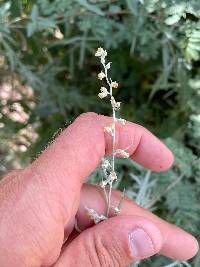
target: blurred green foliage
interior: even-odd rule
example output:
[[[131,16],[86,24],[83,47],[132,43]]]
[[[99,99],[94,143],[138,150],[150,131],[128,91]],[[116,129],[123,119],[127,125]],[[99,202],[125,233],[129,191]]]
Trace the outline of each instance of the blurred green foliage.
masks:
[[[41,152],[52,139],[56,132],[71,123],[80,113],[90,111],[110,115],[110,105],[97,98],[100,85],[96,78],[99,71],[99,65],[94,55],[96,49],[101,46],[108,50],[109,60],[113,62],[111,71],[113,79],[118,81],[120,86],[115,92],[117,98],[122,102],[121,117],[143,125],[165,140],[176,156],[174,167],[168,172],[161,174],[152,174],[148,180],[143,169],[131,163],[120,162],[119,169],[125,177],[118,184],[120,188],[126,187],[132,197],[137,199],[138,190],[147,201],[139,204],[147,205],[157,198],[153,206],[154,211],[164,218],[183,227],[199,237],[200,233],[200,172],[199,163],[194,161],[200,156],[200,2],[196,0],[117,0],[22,0],[6,1],[0,0],[0,140],[0,170],[2,174],[14,167],[23,166]],[[148,263],[142,263],[138,266],[160,266],[170,262],[162,257],[155,257]],[[134,181],[134,174],[146,184]],[[98,170],[92,176],[94,181],[98,175]],[[172,266],[181,266],[181,262]]]

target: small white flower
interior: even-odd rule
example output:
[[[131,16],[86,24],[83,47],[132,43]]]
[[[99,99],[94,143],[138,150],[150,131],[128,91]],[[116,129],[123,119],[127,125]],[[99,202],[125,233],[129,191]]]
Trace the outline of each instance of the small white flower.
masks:
[[[114,88],[118,88],[118,83],[115,81],[111,83],[111,87]]]
[[[115,108],[116,110],[121,108],[120,107],[121,102],[116,102],[115,104]]]
[[[104,217],[106,216],[100,214],[100,215],[94,210],[91,208],[87,208],[86,206],[86,209],[90,218],[94,221],[95,224],[99,223],[99,222],[107,219],[107,217]]]
[[[109,176],[110,177],[108,177],[110,182],[114,182],[112,181],[117,180],[117,175],[115,171],[112,171]]]
[[[110,99],[112,107],[116,110],[120,109],[120,106],[121,102],[116,102],[114,98],[115,97],[111,97],[111,101]]]
[[[105,180],[101,182],[100,185],[102,188],[105,188],[106,184],[107,186],[108,181],[106,180]]]
[[[98,75],[98,79],[101,80],[106,77],[105,73],[104,73],[101,71]]]
[[[108,95],[104,93],[99,93],[98,95],[100,99],[101,97],[101,99],[106,97]]]
[[[108,91],[105,87],[101,87],[100,90],[101,92],[97,95],[101,98],[102,98],[106,97],[109,93]]]
[[[101,48],[98,48],[95,54],[96,57],[101,57],[104,52],[104,49],[100,47]]]
[[[115,151],[115,155],[118,154],[119,154],[124,158],[129,158],[129,153],[124,150],[120,149],[118,149]]]
[[[100,47],[101,48],[98,48],[95,54],[96,57],[101,57],[105,58],[107,55],[107,51]]]

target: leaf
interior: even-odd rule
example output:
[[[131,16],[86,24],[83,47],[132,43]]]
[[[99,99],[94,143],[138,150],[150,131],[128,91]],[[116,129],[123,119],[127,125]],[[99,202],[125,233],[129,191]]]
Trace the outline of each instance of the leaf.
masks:
[[[121,10],[120,6],[116,5],[110,5],[109,10],[110,13],[117,13],[121,12]]]
[[[190,47],[187,47],[186,52],[186,56],[189,61],[191,61],[191,59],[195,60],[196,62],[199,58],[199,54],[197,50],[189,48]]]
[[[69,45],[73,45],[73,44],[81,42],[83,37],[81,36],[76,36],[72,37],[68,39],[64,39],[53,42],[55,43],[51,43],[50,42],[49,47],[53,47],[59,45],[64,46]]]
[[[184,3],[179,3],[181,4],[177,4],[172,6],[166,10],[166,13],[169,15],[178,15],[182,16],[185,11],[186,7],[186,4]]]
[[[103,16],[106,14],[96,5],[93,5],[87,2],[87,0],[76,0],[79,4],[83,6],[90,11],[98,15]]]
[[[5,16],[6,14],[9,10],[11,6],[11,3],[7,1],[5,4],[1,5],[0,10],[0,16]]]
[[[177,14],[176,14],[174,15],[173,15],[169,17],[165,20],[165,24],[170,25],[172,25],[178,22],[179,22],[179,21],[181,18],[181,16]]]
[[[200,46],[200,38],[194,38],[192,37],[189,39],[191,43],[196,43],[194,44],[199,43]]]
[[[15,57],[14,52],[10,46],[9,43],[5,42],[2,38],[1,42],[4,47],[6,51],[7,55],[11,70],[13,71],[15,66]]]
[[[199,51],[200,51],[200,45],[198,43],[194,43],[190,42],[188,45],[189,50],[190,49],[193,49]]]
[[[30,16],[32,20],[33,23],[37,23],[37,21],[39,14],[38,6],[37,5],[33,5],[32,11]]]
[[[38,23],[38,24],[41,29],[52,28],[56,28],[57,27],[55,22],[53,20],[49,19],[40,19]]]
[[[132,13],[132,14],[136,16],[138,12],[137,11],[137,7],[138,1],[136,0],[126,0],[128,8],[129,8]]]
[[[196,79],[190,79],[189,82],[190,87],[197,90],[198,89],[200,89],[200,79],[194,80]]]
[[[110,69],[111,63],[110,61],[106,66],[107,69]]]
[[[27,33],[27,37],[31,37],[32,35],[35,31],[37,27],[36,24],[30,22],[30,23],[27,24],[27,29],[26,27]]]
[[[198,38],[199,40],[200,36],[200,31],[198,30],[193,30],[191,34],[189,34],[189,37],[192,38]]]

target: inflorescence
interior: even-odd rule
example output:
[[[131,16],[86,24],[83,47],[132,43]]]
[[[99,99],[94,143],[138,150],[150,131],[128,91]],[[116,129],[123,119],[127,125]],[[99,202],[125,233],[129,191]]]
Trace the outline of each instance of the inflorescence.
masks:
[[[112,81],[112,79],[108,77],[108,71],[111,66],[111,62],[106,63],[107,51],[100,47],[96,50],[95,56],[99,58],[102,65],[103,69],[98,75],[98,80],[105,80],[107,84],[107,88],[102,86],[98,95],[101,100],[109,96],[112,109],[112,120],[111,124],[104,127],[104,132],[111,135],[112,139],[112,152],[111,159],[106,158],[102,158],[101,163],[101,167],[103,171],[103,175],[102,180],[100,184],[104,192],[107,206],[106,215],[100,215],[94,210],[90,208],[86,207],[89,217],[93,220],[95,224],[109,218],[110,213],[117,215],[120,213],[122,204],[124,197],[124,191],[121,197],[117,206],[116,207],[112,206],[111,202],[112,188],[113,184],[118,178],[117,174],[115,170],[115,158],[117,155],[125,158],[129,158],[129,153],[124,149],[116,149],[116,123],[120,123],[125,126],[126,120],[116,117],[116,113],[120,108],[121,102],[116,101],[113,95],[113,89],[118,88],[118,84],[116,81]]]

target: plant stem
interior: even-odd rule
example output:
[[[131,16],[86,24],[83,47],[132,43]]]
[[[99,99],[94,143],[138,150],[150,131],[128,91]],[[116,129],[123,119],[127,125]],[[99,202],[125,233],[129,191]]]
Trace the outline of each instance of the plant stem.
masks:
[[[107,193],[105,187],[103,187],[103,189],[106,201],[106,205],[108,206],[108,198]]]
[[[116,119],[115,108],[112,104],[112,108],[113,128],[112,145],[112,171],[115,172],[115,150],[116,134],[116,130],[115,125]],[[106,215],[108,218],[109,214],[111,205],[112,187],[113,182],[112,180],[109,184],[109,188],[108,197],[106,194],[107,204],[107,210]],[[112,92],[112,84],[111,86],[112,81],[113,80],[109,81],[107,73],[107,68],[105,64],[104,63],[102,64],[104,68],[106,81],[109,87],[110,99],[114,98],[113,97]]]
[[[107,209],[106,216],[109,217],[110,208],[111,204],[111,200],[112,188],[112,183],[110,183],[109,186],[108,200]]]

